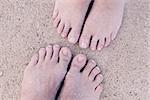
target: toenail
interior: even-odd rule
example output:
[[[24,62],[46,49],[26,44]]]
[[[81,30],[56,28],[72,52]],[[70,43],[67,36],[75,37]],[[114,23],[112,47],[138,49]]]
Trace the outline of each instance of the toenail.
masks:
[[[4,76],[3,75],[3,71],[0,71],[0,77]]]
[[[95,64],[95,61],[93,60],[91,60],[91,63]]]
[[[79,56],[77,59],[79,63],[80,62],[84,61],[85,58],[83,56]]]
[[[55,45],[56,49],[57,48],[61,47],[59,45]]]
[[[63,51],[62,51],[65,56],[69,55],[68,54],[68,50],[67,49],[63,49]]]
[[[97,50],[95,48],[91,48],[91,50]]]
[[[73,42],[74,44],[75,40],[74,38],[70,38],[69,40],[72,44]]]
[[[39,50],[44,51],[45,51],[45,48],[42,48]]]
[[[81,45],[82,48],[86,48],[86,43],[84,42],[82,42]]]
[[[50,46],[49,44],[48,48],[52,48],[51,44]]]
[[[96,70],[100,71],[100,68],[98,67],[96,67]]]
[[[61,34],[62,37],[65,37],[65,34]]]
[[[96,49],[100,51],[102,49],[100,48]]]

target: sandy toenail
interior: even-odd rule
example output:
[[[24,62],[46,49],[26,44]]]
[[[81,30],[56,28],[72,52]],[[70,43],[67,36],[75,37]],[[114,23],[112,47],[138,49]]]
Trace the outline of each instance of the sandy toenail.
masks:
[[[82,62],[86,59],[82,56],[80,56],[77,58],[78,62]]]
[[[67,49],[63,49],[63,51],[62,51],[65,56],[69,55],[68,54],[68,50]]]

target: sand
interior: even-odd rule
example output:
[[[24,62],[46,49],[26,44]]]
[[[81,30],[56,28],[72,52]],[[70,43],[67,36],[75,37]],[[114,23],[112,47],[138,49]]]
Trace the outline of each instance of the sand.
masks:
[[[75,46],[67,42],[67,39],[63,39],[57,35],[56,36],[56,31],[52,24],[52,17],[51,19],[54,3],[52,0],[0,0],[0,100],[19,100],[20,94],[20,86],[23,75],[24,69],[30,60],[31,56],[41,47],[45,47],[49,44],[57,43],[63,46],[67,46],[71,48],[74,54],[80,53],[84,53],[90,58],[95,59],[101,67],[102,72],[104,76],[104,90],[101,96],[101,100],[149,100],[150,96],[150,72],[150,60],[149,62],[150,54],[150,38],[148,38],[150,31],[150,19],[149,15],[150,9],[149,4],[150,4],[149,0],[128,0],[125,9],[125,13],[124,17],[123,24],[119,32],[117,39],[111,43],[109,47],[104,49],[100,52],[95,52],[88,49],[80,49],[77,44]]]

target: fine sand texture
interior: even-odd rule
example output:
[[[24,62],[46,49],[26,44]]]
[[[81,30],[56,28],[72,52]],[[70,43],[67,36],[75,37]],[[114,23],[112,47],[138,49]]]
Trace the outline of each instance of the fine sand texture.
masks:
[[[101,52],[97,51],[95,52],[88,49],[80,49],[78,45],[73,45],[68,43],[67,39],[62,38],[56,34],[56,30],[52,24],[52,18],[51,18],[54,6],[54,1],[50,0],[0,0],[0,100],[19,100],[20,94],[20,89],[21,81],[23,76],[23,72],[30,59],[35,52],[37,52],[40,47],[44,47],[50,44],[57,43],[63,46],[67,46],[71,48],[73,54],[82,53],[86,54],[90,58],[95,59],[101,67],[102,72],[104,76],[104,90],[99,100],[150,100],[150,60],[149,62],[150,56],[150,38],[148,38],[150,35],[150,13],[149,0],[127,0],[124,17],[123,24],[120,30],[117,38],[113,41],[109,47],[102,50]]]

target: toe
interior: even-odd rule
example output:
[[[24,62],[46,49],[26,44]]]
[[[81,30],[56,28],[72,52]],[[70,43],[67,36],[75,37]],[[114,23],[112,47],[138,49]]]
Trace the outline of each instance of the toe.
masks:
[[[108,47],[110,44],[111,40],[110,36],[109,36],[105,38],[105,47]]]
[[[96,75],[100,74],[100,71],[99,67],[95,67],[91,72],[89,76],[89,79],[92,81],[94,81],[96,77]]]
[[[38,62],[39,64],[43,62],[45,58],[46,52],[45,48],[41,48],[39,51],[39,61]]]
[[[93,50],[96,50],[98,42],[98,40],[94,37],[93,36],[90,47],[92,51]]]
[[[58,28],[57,29],[58,33],[61,34],[64,28],[64,22],[62,20],[59,24]]]
[[[81,71],[81,69],[85,66],[86,62],[87,59],[85,55],[81,54],[77,55],[73,60],[71,65],[71,69],[69,70],[75,71],[79,71],[77,72]]]
[[[59,13],[57,9],[54,9],[52,18],[53,18],[54,21],[57,17]]]
[[[73,27],[68,36],[68,40],[69,42],[74,44],[78,41],[80,34],[81,29],[78,25],[77,27]]]
[[[50,45],[46,47],[46,54],[45,61],[48,62],[51,60],[52,54],[52,45]]]
[[[36,55],[32,55],[34,56],[32,57],[30,62],[29,65],[29,66],[33,66],[37,64],[38,62],[38,54],[34,54]]]
[[[88,35],[88,32],[84,32],[81,36],[79,43],[79,46],[82,48],[88,48],[90,44],[91,36],[92,35]]]
[[[95,77],[94,86],[96,87],[100,85],[102,83],[103,79],[103,75],[99,74]]]
[[[57,18],[54,20],[53,24],[56,29],[58,27],[61,20],[61,19],[58,15]]]
[[[97,51],[98,49],[99,51],[103,49],[105,42],[106,41],[102,38],[103,39],[100,39],[97,47]]]
[[[90,74],[92,70],[96,65],[96,62],[93,60],[89,60],[83,72],[85,76],[86,74],[87,78]]]
[[[70,28],[70,27],[69,23],[66,23],[63,31],[61,35],[62,37],[66,37],[68,35]]]
[[[111,35],[111,40],[114,40],[117,36],[117,32],[112,32]]]
[[[59,57],[60,46],[58,45],[54,45],[53,48],[53,53],[51,61],[54,63],[57,63],[58,61],[58,57],[59,59],[58,55]]]
[[[98,96],[102,93],[103,89],[103,84],[100,84],[95,90],[97,96],[100,97]]]
[[[70,62],[72,54],[71,53],[70,49],[66,47],[63,47],[60,51],[59,58],[60,56],[59,62],[62,66],[63,64],[63,67],[67,67],[64,69],[67,69],[68,65]]]

